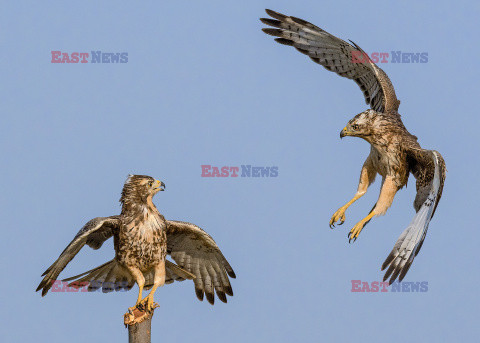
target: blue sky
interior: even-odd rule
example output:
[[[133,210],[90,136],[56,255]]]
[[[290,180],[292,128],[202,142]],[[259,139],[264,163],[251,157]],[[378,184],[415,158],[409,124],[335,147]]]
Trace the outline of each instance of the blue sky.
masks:
[[[413,1],[403,5],[382,1],[252,1],[212,1],[128,3],[83,1],[74,3],[21,1],[1,4],[1,90],[2,98],[0,207],[2,211],[1,267],[2,323],[8,326],[1,339],[6,342],[74,342],[127,340],[121,316],[136,300],[136,291],[112,294],[92,293],[50,293],[44,298],[34,291],[44,270],[53,262],[83,224],[93,217],[118,214],[120,190],[128,173],[149,174],[164,181],[168,189],[155,197],[156,206],[167,218],[193,222],[211,233],[236,271],[237,279],[231,282],[236,296],[214,306],[196,300],[192,282],[169,284],[155,293],[160,306],[152,323],[155,341],[263,342],[322,341],[399,341],[422,339],[445,341],[472,341],[478,337],[478,224],[475,212],[478,208],[478,59],[480,48],[473,38],[478,36],[479,5],[475,2]],[[331,74],[291,48],[279,45],[260,31],[265,7],[305,19],[344,39],[352,39],[368,52],[428,52],[428,64],[381,64],[395,86],[404,123],[411,133],[417,135],[422,146],[440,151],[446,160],[448,172],[443,196],[422,249],[404,281],[428,281],[428,293],[351,293],[351,280],[381,281],[380,266],[413,215],[414,179],[399,193],[386,216],[373,219],[353,245],[347,244],[347,231],[368,213],[378,195],[378,179],[366,196],[348,210],[346,224],[333,231],[328,228],[329,217],[355,193],[360,168],[370,149],[366,142],[356,139],[339,140],[339,132],[350,118],[367,108],[355,83]],[[51,64],[51,50],[128,52],[128,64]],[[277,178],[201,178],[202,164],[220,166],[279,166]],[[67,277],[104,263],[113,257],[112,242],[97,251],[85,248],[60,276]]]

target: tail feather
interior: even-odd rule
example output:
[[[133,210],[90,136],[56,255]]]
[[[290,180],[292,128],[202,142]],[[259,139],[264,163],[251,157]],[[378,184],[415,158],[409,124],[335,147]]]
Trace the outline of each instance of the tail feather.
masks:
[[[428,206],[424,204],[414,217],[411,223],[398,239],[394,247],[382,266],[382,271],[389,266],[389,268],[384,277],[384,281],[390,277],[389,284],[393,283],[399,274],[400,276],[399,281],[402,281],[411,265],[414,259],[422,245],[426,235],[433,210],[433,206]]]
[[[79,278],[83,276],[91,273],[100,269],[104,267],[108,264],[112,262],[113,261],[109,261],[97,267],[80,274],[78,274],[78,275],[63,279],[62,281],[70,281]]]
[[[192,280],[195,279],[195,275],[192,274],[170,261],[166,260],[165,263],[165,284],[170,284],[176,281]],[[146,290],[150,289],[153,285],[154,281],[154,271],[153,269],[148,272],[144,274],[145,280],[145,284],[144,289]]]
[[[167,260],[166,261],[166,270],[172,273],[171,278],[177,281],[181,281],[186,280],[186,279],[191,280],[195,279],[195,275],[189,272],[175,264]]]
[[[118,284],[121,284],[121,279],[123,279],[123,275],[120,274],[118,268],[119,270],[118,264],[115,264],[115,266],[111,268],[107,275],[105,277],[102,287],[102,292],[107,293],[107,292],[111,292],[114,290],[118,290],[120,289]],[[120,287],[123,288],[123,286]]]
[[[70,281],[69,287],[79,288],[84,286],[88,283],[87,291],[91,292],[102,288],[103,293],[122,290],[128,291],[134,286],[135,280],[127,269],[116,262],[116,260],[112,260],[97,267],[80,274],[61,280],[64,281]],[[169,284],[175,281],[182,281],[187,279],[192,280],[195,276],[170,261],[166,260],[166,278],[165,283]],[[144,273],[145,281],[144,289],[147,290],[153,286],[154,280],[154,268]]]
[[[63,281],[71,281],[68,286],[78,288],[84,286],[88,281],[89,285],[87,289],[89,292],[99,290],[97,289],[102,288],[102,292],[107,293],[107,292],[118,291],[123,289],[128,290],[133,287],[134,281],[130,273],[127,269],[118,264],[114,259],[93,269],[78,275],[64,279]]]
[[[145,273],[144,272],[145,282],[144,289],[147,290],[151,289],[153,287],[154,279],[154,271],[152,268],[149,272]]]

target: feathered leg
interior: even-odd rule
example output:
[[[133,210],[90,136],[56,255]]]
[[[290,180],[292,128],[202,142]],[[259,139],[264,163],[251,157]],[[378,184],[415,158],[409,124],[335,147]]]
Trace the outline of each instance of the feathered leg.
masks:
[[[153,310],[156,307],[154,303],[154,294],[157,288],[163,286],[165,283],[165,261],[161,261],[155,268],[154,279],[154,283],[152,288],[149,294],[142,300],[142,304],[144,304],[146,311],[149,312]]]
[[[378,200],[376,204],[368,216],[363,219],[354,226],[348,234],[349,242],[356,240],[363,228],[374,216],[384,215],[392,203],[395,195],[398,190],[397,185],[391,177],[386,177],[384,180]]]
[[[137,267],[129,266],[127,268],[130,272],[135,280],[139,287],[139,293],[137,299],[136,305],[137,305],[141,302],[142,298],[142,294],[145,283],[145,278],[142,272]]]
[[[331,218],[329,225],[333,230],[336,222],[339,222],[338,225],[342,225],[345,220],[345,212],[348,208],[352,204],[366,193],[368,188],[373,182],[377,173],[372,163],[370,155],[369,155],[363,165],[361,172],[358,188],[356,193],[352,199],[343,206],[338,209]]]

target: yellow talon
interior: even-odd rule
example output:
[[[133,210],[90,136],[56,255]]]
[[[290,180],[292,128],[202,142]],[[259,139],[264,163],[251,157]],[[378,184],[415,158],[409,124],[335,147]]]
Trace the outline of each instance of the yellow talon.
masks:
[[[356,224],[350,231],[348,235],[349,240],[349,244],[353,239],[353,243],[357,239],[360,233],[366,224],[372,219],[375,214],[374,215],[373,210],[369,215]]]
[[[149,312],[153,309],[153,296],[149,296],[151,295],[147,296],[146,301],[147,299],[146,304],[146,311]]]
[[[358,199],[366,192],[357,192],[353,198],[347,203],[336,211],[332,217],[329,224],[330,228],[333,229],[337,221],[339,222],[338,225],[342,225],[345,221],[345,213],[348,208]]]
[[[135,305],[138,307],[144,308],[143,309],[144,311],[149,312],[150,312],[155,308],[159,306],[158,304],[154,303],[153,295],[151,294],[150,294]]]
[[[345,212],[347,208],[348,207],[343,206],[337,210],[331,218],[329,224],[330,228],[334,229],[333,228],[336,222],[339,222],[338,225],[342,225],[345,221]]]

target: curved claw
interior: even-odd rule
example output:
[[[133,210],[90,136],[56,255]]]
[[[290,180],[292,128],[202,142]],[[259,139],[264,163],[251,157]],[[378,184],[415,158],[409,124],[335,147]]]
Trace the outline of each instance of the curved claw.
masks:
[[[149,295],[143,299],[138,303],[137,303],[135,307],[139,310],[143,312],[151,313],[157,307],[159,307],[159,305],[153,301],[153,296]]]
[[[358,236],[354,236],[352,233],[352,231],[350,231],[347,235],[348,240],[349,238],[349,244],[353,243],[357,240]]]
[[[362,231],[363,225],[361,226],[360,227],[358,223],[354,228],[351,229],[347,236],[349,240],[349,243],[354,243],[357,239],[361,231]]]
[[[345,221],[345,209],[342,207],[336,211],[331,218],[330,221],[329,225],[331,229],[335,229],[335,225],[342,225]]]
[[[372,211],[368,216],[356,224],[350,231],[348,236],[349,240],[349,243],[352,239],[354,243],[367,223],[371,220],[373,216],[375,216],[374,212]]]

